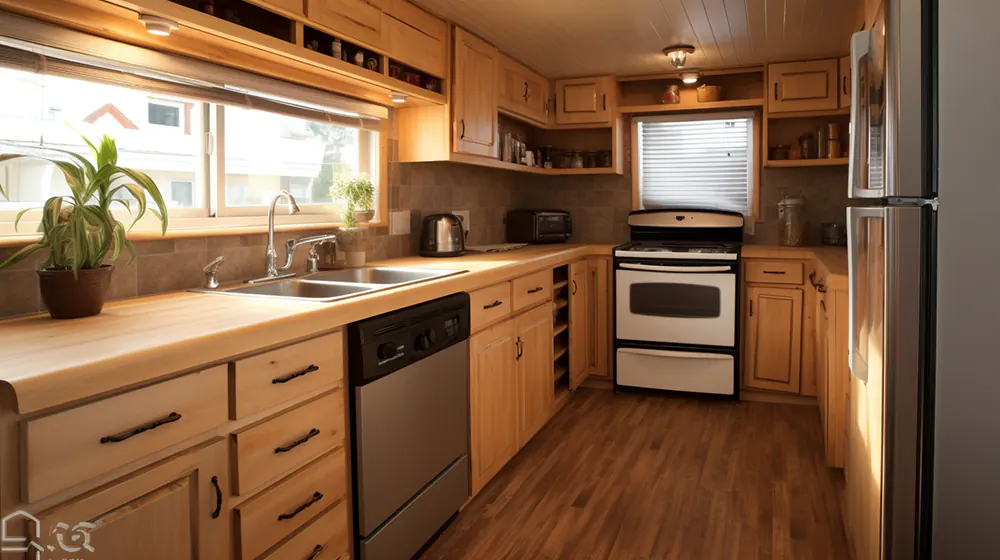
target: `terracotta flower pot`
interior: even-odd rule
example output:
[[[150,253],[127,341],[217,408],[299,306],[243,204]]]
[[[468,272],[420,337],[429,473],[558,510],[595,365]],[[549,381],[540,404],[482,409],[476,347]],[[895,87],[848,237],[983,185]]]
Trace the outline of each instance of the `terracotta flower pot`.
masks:
[[[78,272],[78,277],[74,277],[73,272],[69,270],[38,270],[42,300],[50,315],[56,319],[69,319],[86,317],[99,314],[103,307],[106,295],[109,289],[113,265],[105,265],[97,269],[83,269]]]

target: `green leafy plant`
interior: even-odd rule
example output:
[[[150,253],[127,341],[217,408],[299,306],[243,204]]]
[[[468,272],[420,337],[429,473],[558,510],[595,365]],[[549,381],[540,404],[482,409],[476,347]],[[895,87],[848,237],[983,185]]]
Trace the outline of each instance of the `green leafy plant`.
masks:
[[[135,253],[132,244],[126,237],[126,232],[149,211],[161,221],[164,235],[168,224],[166,205],[156,184],[148,175],[140,171],[118,166],[118,151],[114,140],[105,134],[101,139],[99,147],[81,135],[92,152],[93,162],[76,153],[62,150],[52,150],[66,155],[67,159],[40,157],[61,169],[72,195],[50,197],[42,207],[42,216],[38,231],[43,234],[40,240],[17,251],[0,264],[0,269],[9,266],[40,250],[49,249],[49,256],[41,265],[42,269],[71,270],[76,275],[79,270],[99,268],[110,251],[113,260],[117,259],[123,248],[127,249],[134,261]],[[134,218],[128,228],[113,216],[111,209],[113,203],[121,204]],[[26,157],[36,157],[23,154],[0,154],[0,162]],[[114,197],[123,190],[129,192],[133,200]],[[14,228],[31,208],[17,213]],[[148,198],[152,199],[158,210],[146,207]],[[8,196],[0,184],[0,195]],[[138,206],[133,213],[132,203]]]
[[[354,211],[363,211],[373,209],[374,205],[374,187],[367,175],[338,175],[334,180],[331,192],[335,199],[342,199],[346,201],[346,205],[342,215],[346,225],[352,227],[358,225],[354,216]]]

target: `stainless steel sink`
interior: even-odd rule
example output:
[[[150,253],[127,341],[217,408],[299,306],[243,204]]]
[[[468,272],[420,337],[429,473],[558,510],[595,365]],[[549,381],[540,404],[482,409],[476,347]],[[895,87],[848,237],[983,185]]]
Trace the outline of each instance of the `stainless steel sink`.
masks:
[[[374,292],[463,273],[468,271],[462,270],[416,269],[381,267],[366,267],[362,268],[320,272],[302,277],[255,284],[242,284],[226,288],[212,289],[199,288],[190,291],[226,295],[287,299],[320,302],[330,302]]]
[[[438,278],[459,273],[465,271],[458,271],[431,269],[416,269],[381,267],[366,267],[362,268],[347,269],[314,273],[304,278],[310,281],[339,282],[366,284],[389,285],[394,286]]]

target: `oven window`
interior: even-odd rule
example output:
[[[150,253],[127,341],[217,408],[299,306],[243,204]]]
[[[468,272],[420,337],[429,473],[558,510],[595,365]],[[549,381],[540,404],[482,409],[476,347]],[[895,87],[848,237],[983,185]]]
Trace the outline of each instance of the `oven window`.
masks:
[[[719,318],[721,311],[721,290],[717,287],[693,284],[671,283],[635,283],[630,286],[629,301],[631,314],[661,317],[686,318]]]

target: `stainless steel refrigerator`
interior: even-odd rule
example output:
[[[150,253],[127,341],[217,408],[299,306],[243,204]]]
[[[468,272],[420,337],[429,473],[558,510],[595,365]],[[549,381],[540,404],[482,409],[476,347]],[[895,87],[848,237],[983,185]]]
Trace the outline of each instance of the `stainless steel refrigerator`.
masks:
[[[850,292],[850,363],[852,378],[848,400],[847,527],[858,558],[1000,558],[1000,370],[993,340],[1000,331],[1000,301],[991,285],[998,277],[998,211],[1000,207],[1000,159],[997,54],[1000,43],[1000,3],[969,0],[932,0],[885,0],[873,26],[852,36],[852,99],[848,221]]]

